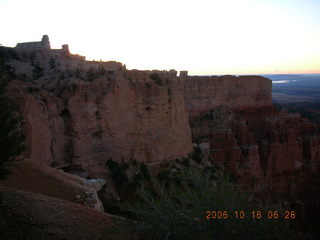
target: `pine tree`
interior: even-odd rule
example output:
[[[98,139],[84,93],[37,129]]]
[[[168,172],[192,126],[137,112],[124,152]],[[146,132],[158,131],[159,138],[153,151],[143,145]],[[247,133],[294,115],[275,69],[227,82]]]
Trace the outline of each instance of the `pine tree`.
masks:
[[[12,69],[8,72],[9,66],[3,64],[3,58],[1,58],[0,65],[0,179],[4,179],[10,172],[8,169],[9,164],[15,160],[17,156],[21,154],[24,150],[24,144],[25,136],[21,129],[22,117],[18,115],[16,110],[15,105],[12,100],[7,97],[6,92],[6,87],[9,82],[12,78]]]

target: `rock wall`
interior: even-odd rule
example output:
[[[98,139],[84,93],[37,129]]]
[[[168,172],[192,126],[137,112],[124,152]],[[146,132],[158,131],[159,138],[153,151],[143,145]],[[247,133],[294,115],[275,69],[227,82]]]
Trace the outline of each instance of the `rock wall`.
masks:
[[[296,191],[300,176],[319,171],[320,163],[320,133],[317,128],[316,124],[309,123],[307,119],[302,118],[299,114],[294,114],[284,111],[278,112],[271,107],[267,108],[247,109],[240,112],[232,111],[225,107],[220,107],[199,118],[195,118],[191,120],[191,124],[193,139],[196,143],[208,142],[210,145],[210,150],[211,156],[214,162],[227,170],[237,176],[259,179],[265,179],[269,189],[276,192],[281,192]]]
[[[189,77],[185,75],[178,77],[176,71],[141,71],[116,68],[112,71],[95,72],[96,76],[89,78],[83,70],[78,76],[67,71],[62,73],[59,67],[51,68],[46,58],[39,58],[39,65],[43,67],[43,75],[32,81],[12,81],[9,92],[16,100],[24,114],[28,148],[27,157],[86,177],[103,177],[106,171],[105,164],[108,160],[123,161],[135,160],[154,163],[186,156],[192,149],[191,142],[206,139],[211,143],[212,157],[236,174],[246,174],[252,176],[272,176],[287,171],[292,172],[305,166],[311,170],[316,168],[320,158],[319,147],[319,139],[316,127],[295,114],[277,113],[272,109],[271,80],[257,76],[235,76]],[[35,66],[17,60],[10,65],[20,74],[26,69],[30,72],[37,70]],[[189,120],[211,110],[216,109],[208,114],[209,120],[194,124],[191,120],[192,138]],[[220,111],[222,106],[229,110]]]
[[[175,78],[162,79],[157,83],[142,71],[119,71],[108,76],[97,78],[92,82],[86,82],[80,79],[72,78],[61,80],[54,79],[49,81],[48,76],[39,79],[33,83],[18,81],[11,82],[10,93],[16,100],[24,114],[28,148],[27,155],[31,159],[87,177],[103,177],[106,171],[105,164],[108,159],[119,161],[134,160],[148,162],[155,162],[173,159],[187,155],[192,150],[191,133],[185,108],[182,83],[181,79]],[[51,86],[49,90],[45,89]]]
[[[182,77],[184,84],[184,92],[187,111],[190,117],[195,116],[208,111],[219,106],[227,106],[234,109],[240,109],[252,107],[256,108],[270,106],[272,105],[272,98],[271,94],[272,90],[272,83],[269,79],[259,76],[228,76],[220,76],[202,77],[198,76],[188,77]]]

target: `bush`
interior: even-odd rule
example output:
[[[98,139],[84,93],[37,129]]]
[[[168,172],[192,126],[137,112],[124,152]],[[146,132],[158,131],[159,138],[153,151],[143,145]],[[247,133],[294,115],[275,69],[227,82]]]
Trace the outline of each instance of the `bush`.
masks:
[[[125,183],[127,183],[129,179],[128,178],[128,177],[125,172],[124,172],[119,168],[118,168],[114,170],[112,174],[112,178],[115,183],[118,187],[123,187]]]
[[[200,164],[202,161],[201,155],[201,151],[200,147],[194,147],[194,151],[191,153],[191,157],[196,163]]]
[[[54,58],[52,56],[49,60],[49,63],[50,69],[54,69],[56,67],[56,63]]]
[[[96,77],[96,73],[91,67],[87,72],[86,76],[86,80],[90,82],[92,82]]]
[[[64,80],[65,79],[65,75],[62,71],[59,76],[59,80]]]
[[[157,177],[161,184],[166,183],[167,181],[167,183],[171,182],[171,179],[170,172],[165,170],[160,172],[159,172],[157,176]]]
[[[105,163],[106,167],[108,167],[111,172],[111,176],[116,186],[121,188],[127,183],[128,183],[129,178],[123,170],[126,166],[122,164],[122,166],[119,166],[118,162],[115,161],[111,159],[110,159]]]
[[[189,167],[190,166],[190,162],[189,158],[183,158],[181,164],[186,167]]]
[[[268,208],[260,206],[253,206],[248,199],[248,195],[239,192],[235,186],[228,181],[228,177],[220,173],[217,181],[209,181],[210,175],[204,173],[198,168],[193,167],[181,171],[177,176],[180,181],[180,188],[175,184],[171,184],[169,189],[165,189],[162,184],[154,180],[153,181],[152,187],[142,187],[138,193],[142,201],[133,204],[125,206],[135,217],[136,222],[128,221],[127,225],[122,226],[122,230],[126,229],[130,231],[142,233],[144,238],[142,239],[166,239],[170,240],[179,239],[201,239],[205,240],[214,239],[225,240],[234,239],[238,240],[247,239],[263,240],[272,239],[293,239],[294,233],[290,228],[288,220],[278,219],[268,219],[265,214]],[[207,211],[227,211],[229,218],[213,219],[206,219],[211,215]],[[252,210],[260,211],[265,215],[260,219],[254,219],[251,215]],[[244,211],[247,217],[243,219],[236,218],[235,211]]]
[[[132,162],[131,160],[132,166],[136,166],[138,164],[137,160],[133,159]]]
[[[115,161],[111,159],[108,159],[108,160],[105,165],[107,167],[111,170],[113,170],[117,168],[119,168],[118,162]]]
[[[148,181],[149,181],[151,180],[151,176],[150,175],[146,164],[144,163],[143,162],[140,166],[140,170],[144,178]]]
[[[22,73],[18,75],[17,78],[18,79],[23,81],[27,81],[28,80],[28,76],[24,73]]]
[[[12,48],[0,46],[0,65],[4,64],[7,61],[11,59],[17,59],[18,61],[19,57],[14,49]]]
[[[105,75],[107,71],[105,69],[102,65],[100,65],[97,73],[98,75],[103,76]]]
[[[6,87],[10,79],[9,75],[6,75],[6,72],[1,71],[0,74],[0,179],[5,178],[10,172],[7,168],[11,162],[16,161],[16,156],[21,154],[25,148],[24,144],[25,136],[21,129],[22,121],[22,117],[17,114],[14,103],[6,96]]]
[[[40,65],[38,62],[34,65],[33,74],[33,78],[36,79],[37,79],[43,76],[44,74],[44,70]]]
[[[129,163],[125,162],[123,163],[122,163],[120,167],[122,168],[120,169],[127,170],[129,167]]]
[[[150,76],[150,78],[156,82],[158,84],[156,85],[162,86],[162,80],[159,75],[158,73],[152,73]]]
[[[133,176],[133,181],[136,183],[140,182],[144,179],[142,174],[140,173],[138,173]]]
[[[200,118],[200,120],[213,120],[212,114],[210,113],[207,113],[203,114]]]
[[[149,89],[152,87],[152,84],[148,82],[144,84],[146,85],[145,86]]]

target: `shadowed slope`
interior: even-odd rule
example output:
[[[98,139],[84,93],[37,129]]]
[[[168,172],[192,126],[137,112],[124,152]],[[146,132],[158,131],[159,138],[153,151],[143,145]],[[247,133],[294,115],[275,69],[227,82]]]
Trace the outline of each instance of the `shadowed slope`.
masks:
[[[99,240],[118,239],[124,239],[123,238],[110,233],[115,226],[112,222],[112,216],[105,213],[100,212],[96,210],[62,200],[28,192],[21,191],[4,187],[0,187],[0,231],[2,240],[13,239],[17,240],[22,239],[66,239],[70,240],[81,239]]]

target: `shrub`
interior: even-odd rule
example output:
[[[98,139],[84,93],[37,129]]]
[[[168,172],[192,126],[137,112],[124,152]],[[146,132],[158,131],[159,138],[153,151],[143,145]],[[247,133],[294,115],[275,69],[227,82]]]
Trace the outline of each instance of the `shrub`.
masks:
[[[137,183],[143,180],[143,175],[140,173],[138,173],[133,176],[133,180],[136,184]]]
[[[125,162],[121,164],[120,168],[124,170],[127,170],[129,168],[129,164],[126,162]]]
[[[213,120],[212,113],[210,112],[211,113],[206,113],[201,116],[200,119],[201,120]]]
[[[169,171],[164,170],[164,171],[159,172],[157,176],[157,177],[161,184],[166,183],[164,182],[169,182],[171,181],[171,177]]]
[[[75,75],[75,77],[80,78],[81,77],[81,73],[79,68],[76,68]]]
[[[111,176],[116,186],[121,188],[122,187],[127,183],[129,179],[125,172],[122,170],[126,168],[125,167],[124,165],[120,166],[119,166],[118,162],[115,161],[111,159],[110,159],[105,163],[106,167],[108,167],[111,172]],[[124,168],[122,167],[124,166]]]
[[[62,71],[59,76],[59,80],[64,80],[65,79],[65,75]]]
[[[144,84],[146,85],[145,86],[149,89],[152,87],[152,84],[148,82]]]
[[[0,74],[0,179],[5,178],[10,172],[7,168],[11,162],[16,161],[16,156],[21,154],[25,148],[24,144],[25,136],[21,129],[22,121],[22,117],[17,114],[16,110],[15,105],[6,95],[6,87],[8,83],[11,79],[6,73],[1,71]]]
[[[27,91],[31,93],[35,92],[39,92],[41,90],[39,88],[30,86],[27,88]]]
[[[202,162],[201,154],[201,150],[200,147],[194,147],[194,150],[191,154],[191,158],[196,162],[199,164]]]
[[[137,160],[133,159],[132,162],[131,162],[133,166],[136,166],[138,164]]]
[[[152,187],[143,186],[138,193],[142,201],[130,205],[126,205],[125,208],[131,211],[136,222],[129,221],[122,228],[130,231],[142,233],[144,238],[142,239],[191,239],[202,239],[206,240],[213,239],[225,240],[234,239],[240,240],[245,239],[265,240],[270,239],[293,239],[294,231],[290,230],[289,224],[288,220],[278,219],[269,219],[265,216],[259,219],[254,219],[251,215],[251,211],[259,209],[263,215],[268,208],[260,206],[253,206],[248,200],[248,195],[239,192],[235,186],[229,182],[227,176],[220,174],[218,181],[210,181],[208,175],[203,173],[199,168],[188,168],[178,174],[181,186],[179,187],[175,184],[171,184],[169,189],[165,189],[161,183],[154,181]],[[211,216],[207,211],[215,211],[227,211],[228,218],[206,219]],[[236,218],[235,211],[244,211],[246,215],[244,219]]]
[[[190,166],[190,162],[189,158],[183,158],[181,162],[181,164],[185,167],[189,167]]]
[[[115,183],[118,187],[122,187],[125,183],[127,183],[129,179],[128,178],[128,177],[125,172],[124,172],[119,168],[118,168],[114,170],[112,174],[112,178]]]
[[[11,59],[19,59],[19,57],[14,49],[7,47],[0,46],[0,65],[4,64],[7,61]]]
[[[119,167],[118,162],[117,162],[112,159],[108,159],[108,160],[105,165],[107,166],[105,167],[107,167],[111,170],[113,170]]]
[[[28,80],[28,76],[24,73],[22,73],[18,75],[17,78],[18,79],[24,81]]]
[[[104,76],[105,75],[107,71],[105,69],[101,64],[98,69],[98,70],[97,74],[101,76]]]
[[[87,71],[86,78],[87,76],[86,80],[90,82],[92,82],[96,77],[96,75],[95,71],[91,68]]]
[[[49,63],[50,69],[54,69],[56,67],[56,63],[54,58],[52,56],[49,60]]]
[[[158,73],[152,73],[150,76],[151,79],[155,81],[157,85],[162,86],[163,82],[162,84],[162,79],[160,77]]]
[[[140,170],[143,176],[147,181],[151,180],[151,177],[149,173],[147,165],[144,163],[143,162],[140,166]]]
[[[67,88],[69,92],[72,92],[76,90],[77,88],[77,84],[76,83],[72,83],[72,84],[67,87],[69,88]]]
[[[44,70],[40,65],[38,62],[34,65],[33,74],[33,78],[36,79],[37,79],[43,76],[44,74]]]

